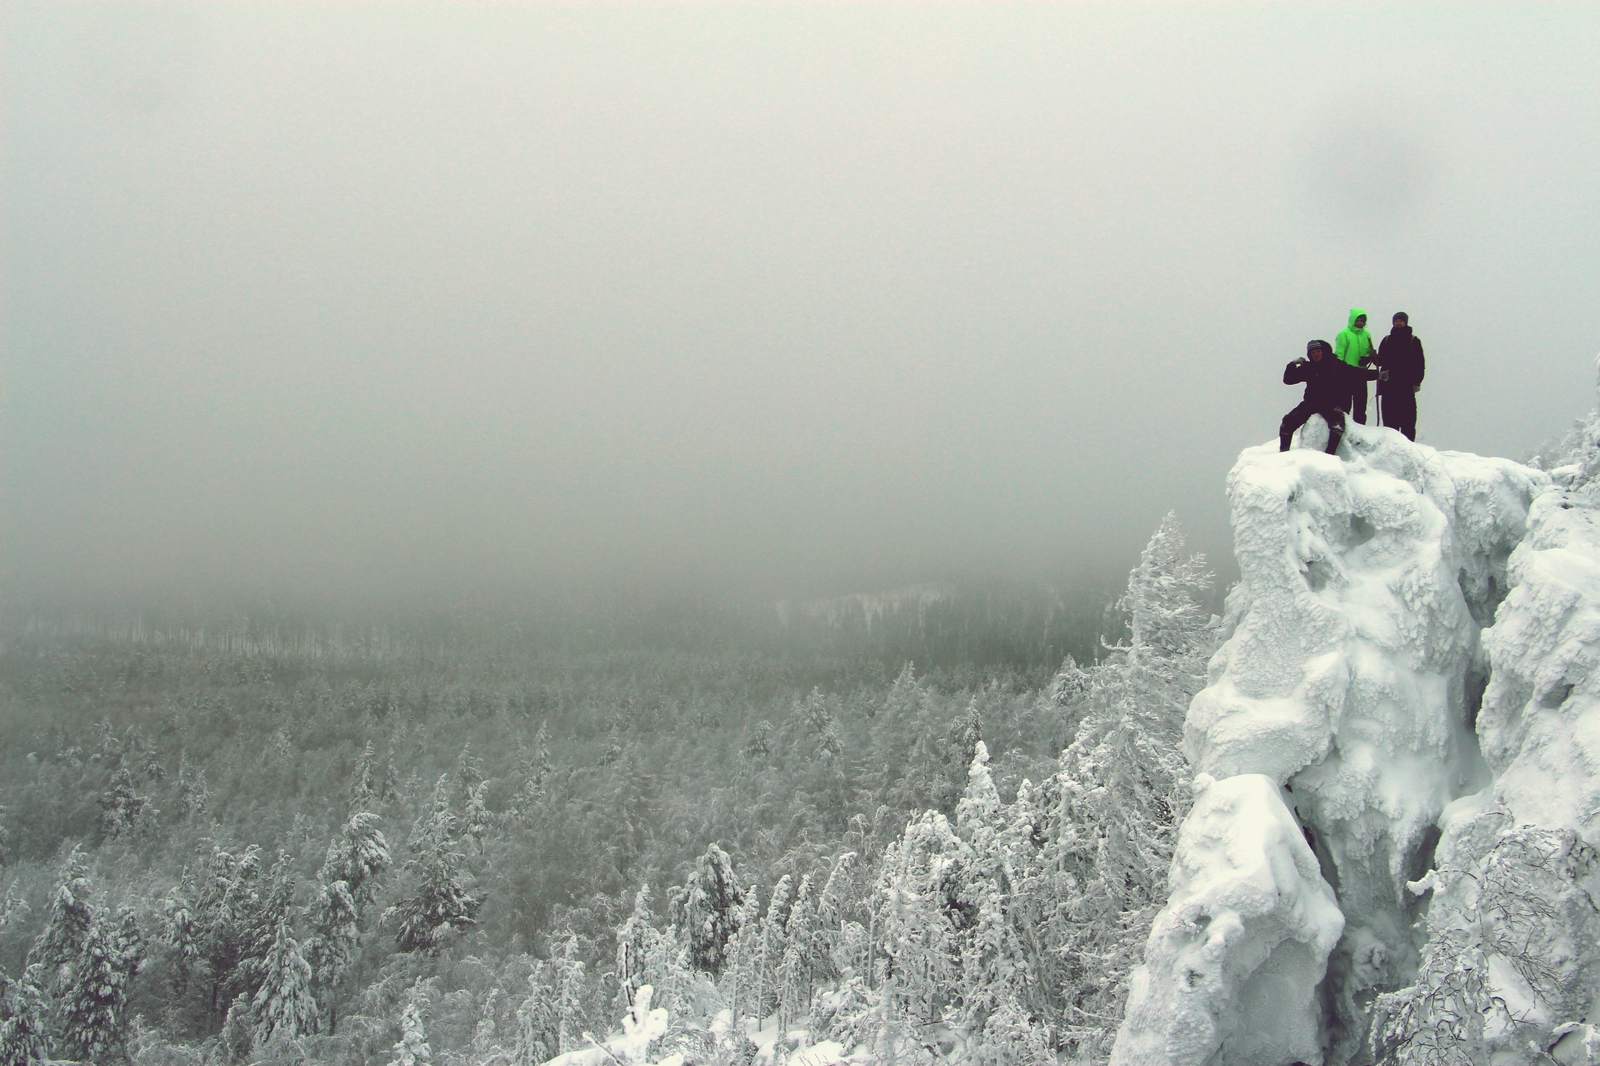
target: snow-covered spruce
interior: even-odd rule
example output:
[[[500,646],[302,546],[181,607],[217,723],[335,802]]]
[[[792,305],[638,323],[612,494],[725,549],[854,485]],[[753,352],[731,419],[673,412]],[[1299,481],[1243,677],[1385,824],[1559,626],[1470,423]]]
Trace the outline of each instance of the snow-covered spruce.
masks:
[[[1230,797],[1232,814],[1201,801],[1179,840],[1170,901],[1152,931],[1112,1061],[1118,1063],[1206,1062],[1218,1053],[1229,1063],[1343,1062],[1364,1058],[1373,997],[1410,984],[1421,958],[1413,927],[1419,907],[1405,885],[1429,869],[1445,806],[1489,784],[1471,725],[1487,671],[1478,640],[1507,586],[1507,560],[1524,536],[1530,503],[1551,484],[1547,475],[1519,464],[1414,445],[1393,431],[1350,426],[1342,458],[1323,455],[1314,444],[1282,454],[1270,445],[1245,450],[1227,479],[1241,580],[1228,599],[1226,642],[1210,664],[1208,685],[1192,701],[1184,732],[1191,765]],[[1249,775],[1256,800],[1232,795],[1237,775]],[[1306,854],[1314,852],[1324,885],[1307,876]],[[1312,905],[1324,892],[1337,895],[1338,908]]]

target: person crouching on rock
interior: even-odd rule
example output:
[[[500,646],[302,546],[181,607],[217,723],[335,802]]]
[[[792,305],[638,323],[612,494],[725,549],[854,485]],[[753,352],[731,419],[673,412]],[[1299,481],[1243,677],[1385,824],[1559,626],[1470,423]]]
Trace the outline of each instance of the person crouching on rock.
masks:
[[[1343,408],[1358,383],[1364,391],[1366,381],[1380,378],[1379,371],[1345,363],[1335,357],[1332,346],[1322,339],[1308,342],[1306,357],[1286,364],[1283,377],[1284,383],[1290,385],[1305,383],[1303,401],[1283,417],[1279,432],[1280,452],[1289,450],[1292,435],[1314,415],[1320,415],[1329,427],[1329,437],[1325,452],[1334,455],[1344,432],[1345,420]]]

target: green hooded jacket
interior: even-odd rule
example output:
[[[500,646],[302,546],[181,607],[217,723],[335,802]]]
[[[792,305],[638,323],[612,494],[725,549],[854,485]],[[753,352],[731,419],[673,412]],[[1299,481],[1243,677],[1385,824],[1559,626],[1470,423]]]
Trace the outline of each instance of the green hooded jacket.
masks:
[[[1363,309],[1354,308],[1349,311],[1348,326],[1337,334],[1334,344],[1335,355],[1342,361],[1353,366],[1358,366],[1363,358],[1371,358],[1376,354],[1370,334],[1365,328],[1357,328],[1355,324],[1357,318],[1367,314]]]

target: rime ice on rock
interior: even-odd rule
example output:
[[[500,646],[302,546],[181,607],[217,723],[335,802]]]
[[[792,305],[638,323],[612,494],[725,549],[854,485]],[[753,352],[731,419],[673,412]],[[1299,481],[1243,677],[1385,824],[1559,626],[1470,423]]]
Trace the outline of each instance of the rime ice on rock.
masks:
[[[1208,686],[1191,702],[1185,744],[1195,773],[1218,779],[1207,795],[1247,774],[1258,800],[1231,820],[1201,802],[1185,825],[1174,865],[1173,898],[1155,924],[1112,1061],[1116,1063],[1291,1063],[1344,1062],[1361,1053],[1367,1005],[1378,991],[1408,984],[1417,964],[1415,899],[1405,887],[1430,866],[1440,813],[1456,798],[1481,790],[1490,780],[1470,725],[1486,672],[1478,639],[1506,586],[1508,557],[1523,537],[1529,504],[1550,478],[1516,463],[1418,446],[1392,431],[1351,424],[1339,459],[1315,450],[1315,440],[1284,454],[1267,445],[1243,451],[1227,480],[1241,579],[1226,608],[1229,637],[1210,665]],[[1298,871],[1312,848],[1333,909],[1318,927],[1279,937],[1305,949],[1293,966],[1279,966],[1264,928],[1291,928],[1279,909],[1296,905],[1286,897],[1256,913],[1234,907],[1244,930],[1221,940],[1210,928],[1223,918],[1195,902],[1217,897],[1251,863]],[[1198,996],[1181,961],[1202,951],[1202,941],[1222,984]],[[1276,803],[1302,839],[1267,843],[1257,832],[1263,819],[1279,825]],[[1214,844],[1199,849],[1191,823],[1200,817]],[[1241,1018],[1257,1030],[1246,1045],[1236,1034]],[[1317,895],[1298,881],[1296,900]]]
[[[1322,1020],[1316,993],[1328,956],[1343,929],[1344,919],[1297,822],[1282,801],[1278,784],[1265,776],[1245,773],[1217,783],[1203,774],[1196,779],[1197,800],[1181,831],[1172,868],[1170,901],[1152,927],[1148,965],[1135,974],[1127,1024],[1112,1061],[1205,1063],[1213,1050],[1227,1063],[1313,1061],[1321,1054]]]

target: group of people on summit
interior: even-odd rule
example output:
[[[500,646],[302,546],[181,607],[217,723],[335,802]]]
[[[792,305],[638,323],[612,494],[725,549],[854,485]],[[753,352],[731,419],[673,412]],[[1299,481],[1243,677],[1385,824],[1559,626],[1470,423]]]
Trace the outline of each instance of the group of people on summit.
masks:
[[[1339,332],[1333,345],[1322,339],[1308,342],[1306,356],[1286,365],[1283,377],[1284,384],[1305,384],[1304,399],[1281,420],[1279,435],[1280,451],[1288,451],[1293,433],[1315,415],[1321,415],[1330,430],[1325,452],[1334,454],[1343,435],[1347,413],[1359,423],[1366,424],[1368,403],[1367,381],[1377,380],[1378,413],[1384,426],[1396,429],[1415,441],[1416,397],[1424,376],[1425,366],[1422,344],[1411,329],[1406,312],[1395,313],[1390,333],[1375,350],[1367,325],[1366,311],[1351,308],[1347,327]]]

